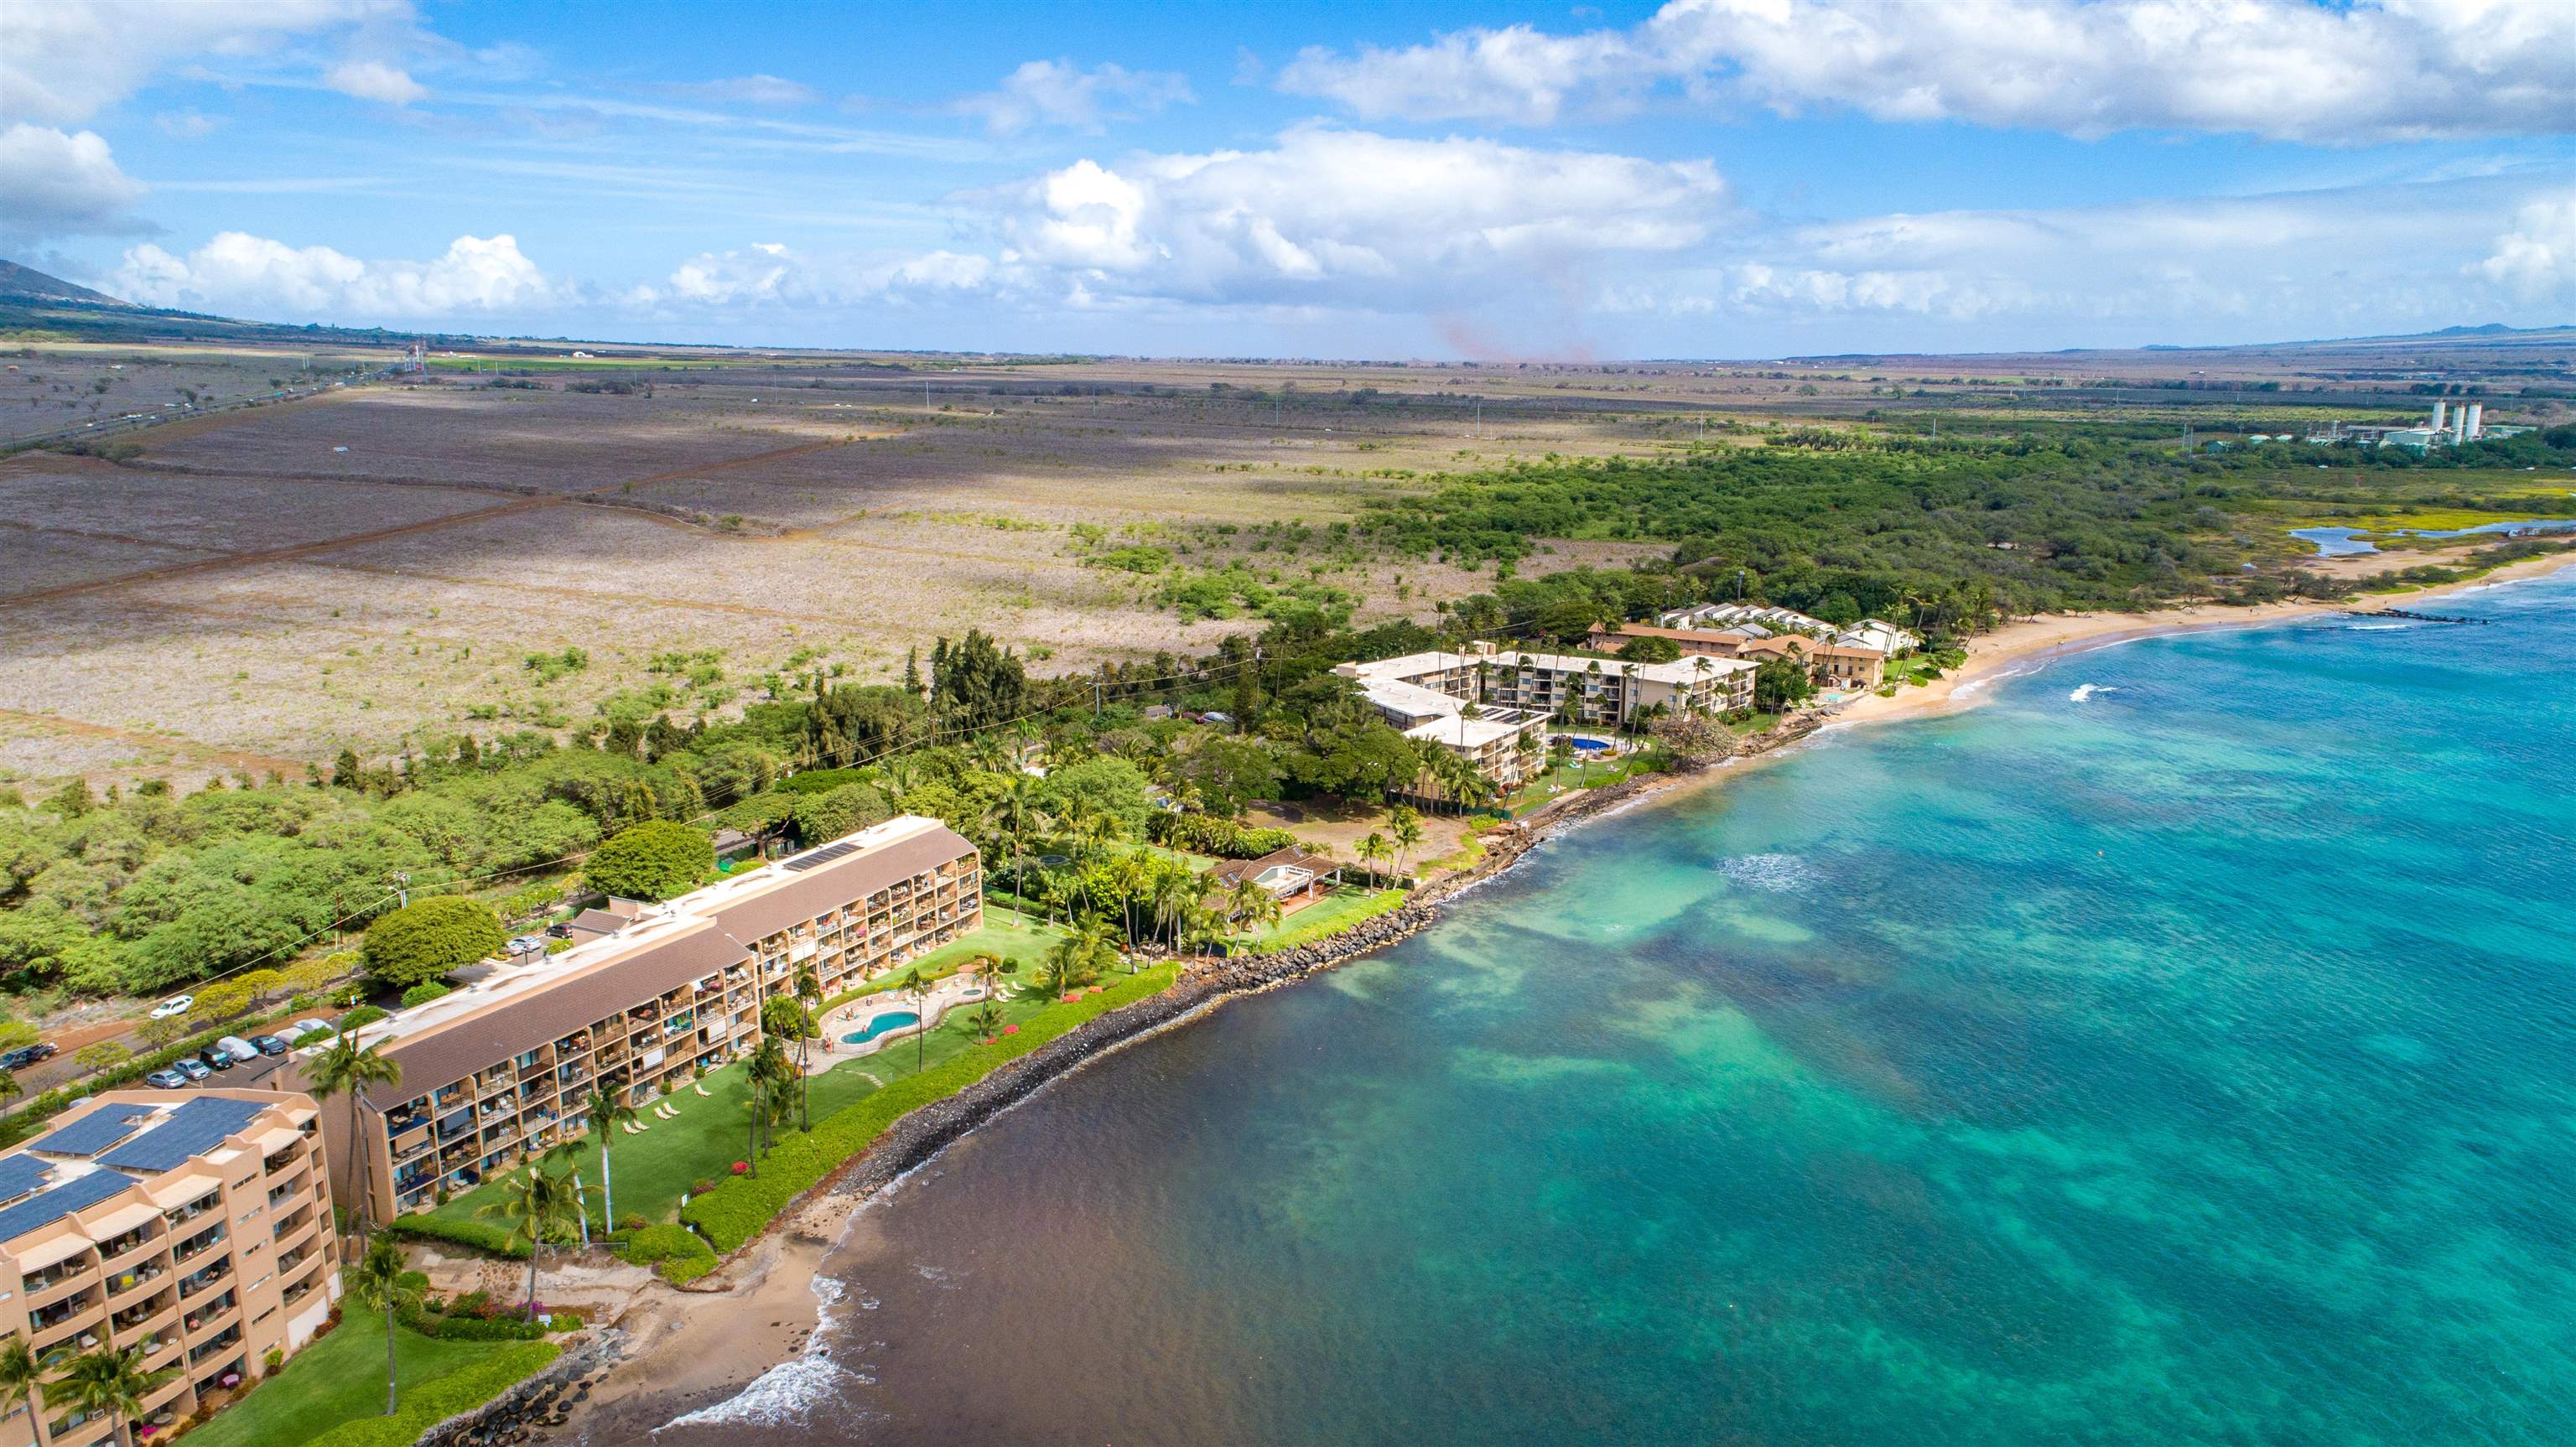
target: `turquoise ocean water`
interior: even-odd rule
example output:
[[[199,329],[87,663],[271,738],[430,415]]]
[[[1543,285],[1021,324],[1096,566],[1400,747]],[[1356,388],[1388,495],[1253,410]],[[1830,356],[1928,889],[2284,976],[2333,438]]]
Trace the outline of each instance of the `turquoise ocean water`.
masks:
[[[2135,643],[2049,662],[1960,716],[1837,733],[1727,785],[1588,825],[1452,907],[1443,924],[1376,961],[1229,1007],[1079,1072],[939,1159],[862,1217],[830,1268],[818,1354],[662,1443],[798,1437],[848,1443],[1445,1444],[2569,1444],[2576,1430],[2576,578],[2443,599],[2488,627],[2334,619]]]

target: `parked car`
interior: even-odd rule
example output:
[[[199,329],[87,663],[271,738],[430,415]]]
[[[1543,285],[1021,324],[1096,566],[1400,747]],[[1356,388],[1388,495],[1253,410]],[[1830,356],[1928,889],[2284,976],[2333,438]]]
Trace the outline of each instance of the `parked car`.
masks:
[[[230,1070],[235,1062],[231,1054],[220,1045],[205,1047],[196,1058],[211,1070],[218,1071]]]
[[[263,1055],[276,1056],[286,1054],[290,1048],[287,1041],[274,1034],[264,1034],[251,1037],[248,1042]]]
[[[58,1053],[56,1046],[50,1043],[42,1042],[0,1053],[0,1069],[14,1071],[26,1068]]]
[[[151,1019],[162,1019],[185,1014],[194,1007],[193,995],[182,994],[168,998],[155,1007],[151,1012]]]
[[[571,938],[572,934],[571,927],[566,923],[559,922],[547,924],[543,932],[548,938],[558,940]]]
[[[282,1028],[276,1033],[291,1045],[301,1044],[311,1037],[326,1036],[332,1033],[331,1028],[327,1023],[317,1019],[306,1019]]]
[[[147,1084],[155,1088],[164,1089],[181,1089],[189,1083],[189,1077],[176,1068],[166,1068],[150,1072],[145,1078]]]
[[[229,1035],[220,1038],[212,1048],[227,1055],[234,1063],[244,1063],[257,1059],[260,1052],[243,1037]]]
[[[213,1072],[205,1063],[193,1056],[181,1058],[173,1062],[173,1068],[180,1072],[190,1081],[203,1081],[209,1078]]]

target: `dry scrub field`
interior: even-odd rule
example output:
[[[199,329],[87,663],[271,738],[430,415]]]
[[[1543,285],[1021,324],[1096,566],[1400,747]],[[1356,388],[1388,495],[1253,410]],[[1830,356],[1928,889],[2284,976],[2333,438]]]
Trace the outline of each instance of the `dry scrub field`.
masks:
[[[1318,577],[1363,597],[1362,616],[1429,615],[1433,602],[1489,587],[1491,574],[1264,541],[1264,524],[1348,521],[1371,499],[1403,496],[1429,474],[1539,455],[1651,450],[1683,424],[1603,409],[1601,397],[1541,395],[1476,416],[1436,370],[1095,364],[1000,367],[913,375],[811,361],[631,374],[632,395],[567,390],[586,377],[538,374],[532,389],[457,378],[367,387],[130,434],[141,453],[118,462],[31,452],[0,463],[0,779],[34,782],[79,773],[98,785],[158,775],[188,788],[212,772],[299,770],[348,746],[372,757],[457,733],[577,724],[621,692],[670,683],[678,719],[740,707],[775,669],[834,665],[856,679],[896,676],[908,649],[979,626],[1036,655],[1042,672],[1210,643],[1257,620],[1186,621],[1154,607],[1152,580],[1083,561],[1095,549],[1151,540],[1199,567],[1240,559],[1279,582]],[[723,679],[695,685],[647,667],[665,653],[713,655]],[[1543,566],[1626,561],[1647,549],[1561,544]],[[1357,408],[1331,397],[1363,386],[1416,395],[1420,406]],[[523,660],[580,649],[587,666],[544,681]],[[1277,407],[1231,394],[1295,387]]]

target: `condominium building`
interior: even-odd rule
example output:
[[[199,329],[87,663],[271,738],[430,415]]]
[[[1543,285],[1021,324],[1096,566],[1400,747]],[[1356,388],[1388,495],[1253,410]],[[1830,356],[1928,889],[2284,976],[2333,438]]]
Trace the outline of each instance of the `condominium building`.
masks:
[[[1670,641],[1686,655],[1742,660],[1753,665],[1782,657],[1803,663],[1813,681],[1822,687],[1872,689],[1883,683],[1888,651],[1842,640],[1847,634],[1831,640],[1794,633],[1771,633],[1758,627],[1742,627],[1718,631],[1656,627],[1634,624],[1596,626],[1587,643],[1596,650],[1618,650],[1637,638],[1655,638]]]
[[[1543,759],[1546,715],[1532,710],[1478,705],[1475,670],[1460,666],[1461,654],[1423,654],[1379,663],[1340,665],[1337,670],[1358,682],[1364,695],[1390,724],[1410,738],[1433,743],[1464,760],[1484,778],[1505,790],[1518,787]],[[1419,794],[1437,795],[1436,779],[1417,780]],[[1395,676],[1408,668],[1411,676]]]
[[[586,1126],[580,1114],[591,1092],[601,1089],[637,1105],[755,1047],[762,1000],[792,993],[797,975],[811,969],[827,996],[905,963],[980,926],[980,857],[972,845],[936,820],[906,815],[657,905],[622,902],[584,915],[571,949],[518,964],[488,964],[463,988],[362,1031],[403,1069],[401,1082],[366,1094],[355,1141],[334,1148],[358,1173],[375,1219],[418,1210],[500,1173]],[[350,1127],[336,1110],[325,1121],[335,1135]]]
[[[1674,715],[1728,711],[1751,706],[1754,664],[1701,656],[1664,663],[1639,663],[1571,655],[1507,651],[1492,653],[1485,677],[1486,696],[1502,706],[1524,708],[1594,726],[1628,726],[1656,711]]]
[[[27,1343],[46,1372],[31,1400],[0,1418],[0,1447],[86,1447],[111,1441],[116,1423],[51,1398],[46,1385],[79,1353],[139,1348],[145,1372],[170,1375],[144,1395],[134,1425],[167,1425],[219,1404],[266,1372],[269,1352],[293,1355],[326,1324],[338,1293],[332,1203],[313,1101],[305,1095],[246,1090],[111,1090],[66,1110],[45,1133],[0,1155],[0,1319]]]
[[[1475,702],[1488,713],[1528,720],[1519,727],[1543,729],[1547,720],[1562,717],[1583,725],[1628,726],[1656,709],[1673,714],[1722,711],[1751,706],[1753,664],[1738,660],[1701,657],[1654,665],[1582,656],[1503,650],[1479,641],[1462,653],[1426,652],[1381,661],[1340,665],[1336,671],[1359,682],[1375,702],[1395,684]]]

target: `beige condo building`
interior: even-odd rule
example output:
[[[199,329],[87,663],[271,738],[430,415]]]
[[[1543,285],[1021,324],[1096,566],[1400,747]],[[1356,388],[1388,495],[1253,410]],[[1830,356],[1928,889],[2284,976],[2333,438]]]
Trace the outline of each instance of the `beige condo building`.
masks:
[[[203,1088],[110,1091],[66,1110],[45,1133],[0,1155],[0,1321],[23,1338],[52,1381],[76,1355],[100,1349],[140,1350],[143,1370],[167,1377],[142,1397],[138,1425],[168,1425],[223,1402],[267,1372],[270,1352],[291,1357],[323,1329],[338,1293],[332,1201],[314,1101],[301,1094]],[[33,1401],[0,1418],[0,1447],[87,1447],[110,1441],[115,1423],[49,1399],[40,1380]]]

